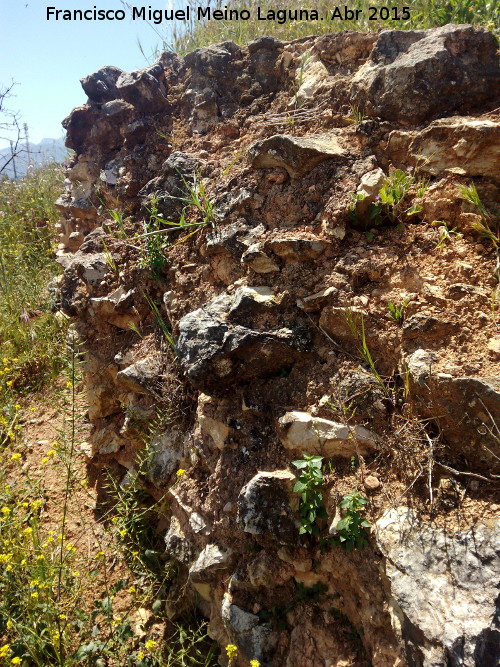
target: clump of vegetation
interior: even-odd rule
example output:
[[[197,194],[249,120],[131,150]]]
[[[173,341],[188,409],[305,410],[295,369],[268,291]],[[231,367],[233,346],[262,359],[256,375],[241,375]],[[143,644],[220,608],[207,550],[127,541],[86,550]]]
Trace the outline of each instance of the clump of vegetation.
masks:
[[[470,23],[482,26],[499,34],[500,30],[500,10],[497,3],[487,0],[409,0],[406,4],[409,10],[408,15],[398,11],[399,21],[383,20],[379,11],[374,15],[370,8],[374,5],[367,0],[359,0],[355,7],[363,12],[355,19],[339,20],[329,20],[333,7],[324,0],[320,0],[314,7],[318,12],[318,20],[273,21],[272,26],[273,37],[282,40],[291,40],[303,37],[339,31],[347,29],[367,32],[390,28],[405,30],[424,29],[453,23],[457,24]],[[227,20],[223,21],[205,20],[197,20],[197,8],[204,5],[197,0],[190,0],[188,4],[191,10],[190,20],[184,23],[181,29],[175,27],[168,37],[163,35],[153,26],[161,43],[153,55],[161,50],[168,49],[184,54],[197,48],[230,40],[242,45],[269,32],[269,21],[257,20],[257,2],[241,0],[230,6],[236,11],[249,10],[251,15],[250,20]],[[266,16],[269,9],[276,10],[276,6],[269,3],[260,3],[261,15]]]
[[[322,468],[323,457],[304,454],[302,459],[294,461],[293,464],[301,473],[293,488],[293,492],[301,494],[300,511],[300,523],[299,534],[303,534],[307,533],[314,536],[318,536],[320,531],[318,524],[316,523],[317,519],[327,519],[327,514],[323,503],[322,492],[323,477]]]
[[[53,246],[57,236],[55,225],[59,216],[54,204],[61,191],[63,178],[62,169],[57,166],[46,166],[17,181],[5,180],[0,183],[0,429],[0,443],[4,444],[14,433],[17,422],[15,406],[20,395],[41,388],[58,374],[65,365],[64,343],[67,327],[65,319],[54,315],[55,304],[53,295],[46,284],[61,270],[55,261]]]
[[[472,229],[479,233],[481,237],[491,242],[497,250],[500,244],[500,218],[495,219],[488,211],[480,198],[474,183],[469,184],[471,185],[459,186],[459,193],[461,198],[477,208],[481,219],[471,224]]]
[[[423,179],[419,179],[408,171],[396,169],[386,177],[374,201],[370,198],[363,207],[359,205],[366,200],[366,196],[360,193],[352,195],[352,201],[349,211],[349,216],[354,224],[361,224],[366,228],[379,226],[383,224],[400,224],[406,217],[419,214],[423,207],[417,202],[408,207],[407,196],[411,191],[415,191],[417,197],[422,197],[429,184]]]
[[[357,313],[351,308],[347,308],[344,313],[345,320],[352,333],[358,341],[359,345],[358,348],[360,353],[374,376],[377,383],[386,395],[389,391],[388,386],[377,370],[367,342],[365,330],[364,317],[362,313]]]
[[[457,238],[461,238],[462,234],[460,233],[456,227],[450,229],[445,221],[440,220],[436,220],[431,223],[431,227],[436,227],[439,235],[438,239],[435,244],[435,248],[438,250],[442,250],[445,246],[446,242],[450,241],[454,235]]]
[[[410,302],[409,298],[403,300],[400,304],[396,304],[391,301],[387,302],[387,307],[390,317],[396,322],[401,325],[404,320],[406,309]]]
[[[338,535],[335,539],[339,545],[348,551],[355,549],[361,549],[368,544],[365,529],[371,525],[363,516],[368,499],[355,490],[349,494],[345,495],[339,504],[339,508],[342,510],[343,516],[335,527]]]

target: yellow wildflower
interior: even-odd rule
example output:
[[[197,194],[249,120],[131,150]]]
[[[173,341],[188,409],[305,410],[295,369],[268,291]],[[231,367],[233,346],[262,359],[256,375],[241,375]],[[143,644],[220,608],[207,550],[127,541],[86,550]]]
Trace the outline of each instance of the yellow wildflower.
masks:
[[[13,453],[11,457],[11,461],[17,461],[21,459],[21,454],[19,453]]]
[[[250,667],[260,667],[260,662],[257,660],[250,660]]]
[[[0,511],[5,517],[9,515],[11,513],[11,509],[9,507],[5,506],[3,506],[0,510]]]
[[[145,656],[144,652],[140,651],[137,654],[137,659],[139,660],[143,660]]]
[[[186,470],[184,469],[178,469],[176,473],[177,478],[178,477],[182,477],[186,472]]]
[[[157,646],[157,642],[153,640],[150,639],[145,642],[145,646],[146,650],[151,651]]]
[[[50,449],[46,454],[47,457],[51,457],[55,456],[56,452],[54,449]]]
[[[16,411],[20,410],[21,409],[21,405],[19,404],[15,404],[15,406],[14,406]]]
[[[10,645],[8,644],[4,644],[4,645],[0,647],[0,658],[5,658],[10,652]]]
[[[15,657],[11,660],[11,664],[18,665],[22,663],[22,659],[19,657]]]
[[[229,644],[225,647],[228,658],[231,660],[237,656],[238,652],[237,647],[233,644]]]
[[[44,465],[48,463],[49,462],[49,458],[47,457],[45,457],[41,459],[41,464]]]
[[[128,531],[125,529],[123,529],[119,531],[120,536],[123,538],[125,537]]]

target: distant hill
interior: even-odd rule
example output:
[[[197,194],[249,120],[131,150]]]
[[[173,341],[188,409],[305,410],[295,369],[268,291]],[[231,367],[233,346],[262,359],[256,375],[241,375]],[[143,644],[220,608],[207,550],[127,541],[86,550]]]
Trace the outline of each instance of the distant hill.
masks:
[[[11,156],[10,148],[6,148],[0,149],[0,176],[6,175],[10,178],[14,178],[16,174],[18,178],[25,175],[30,165],[35,167],[52,162],[63,162],[68,156],[68,149],[65,148],[63,138],[56,139],[44,138],[39,144],[30,144],[28,152],[25,143],[21,144],[21,148],[20,152],[15,159],[15,171],[12,162],[1,172],[2,167]]]

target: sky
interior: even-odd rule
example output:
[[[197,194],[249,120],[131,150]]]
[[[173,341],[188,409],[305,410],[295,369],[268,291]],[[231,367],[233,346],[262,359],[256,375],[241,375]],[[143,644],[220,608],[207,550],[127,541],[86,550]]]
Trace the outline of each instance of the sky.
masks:
[[[139,39],[148,57],[160,43],[159,37],[147,23],[142,21],[131,21],[128,16],[124,21],[81,22],[77,21],[46,21],[47,5],[59,9],[123,9],[120,0],[0,0],[0,90],[15,82],[12,96],[5,105],[11,110],[20,112],[21,122],[28,124],[30,143],[38,143],[44,138],[59,138],[64,133],[60,123],[74,107],[85,103],[86,97],[80,85],[80,79],[105,65],[114,65],[128,71],[144,67],[148,64],[137,43]],[[167,3],[163,0],[150,0],[146,2],[134,2],[138,6],[150,6],[154,9],[164,9]],[[0,142],[0,148],[6,146],[6,142]]]

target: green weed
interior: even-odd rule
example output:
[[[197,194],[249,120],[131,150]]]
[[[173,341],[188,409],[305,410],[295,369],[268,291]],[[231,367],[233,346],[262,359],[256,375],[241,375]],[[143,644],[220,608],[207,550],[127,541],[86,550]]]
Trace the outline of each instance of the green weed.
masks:
[[[488,211],[481,200],[474,183],[469,184],[471,185],[459,186],[459,191],[461,198],[477,208],[480,214],[481,220],[476,222],[471,223],[471,228],[478,232],[480,236],[492,243],[495,249],[498,249],[500,245],[500,219],[495,220]],[[496,229],[492,229],[492,225],[495,225]]]
[[[368,499],[355,490],[351,493],[344,496],[339,504],[339,508],[342,510],[343,516],[341,520],[337,523],[336,528],[338,535],[334,540],[338,541],[339,545],[348,551],[355,549],[361,549],[368,544],[366,536],[365,529],[370,527],[370,523],[362,516],[364,512],[365,505],[368,503]]]
[[[384,393],[388,393],[388,388],[385,382],[378,372],[376,368],[367,343],[365,332],[364,317],[362,313],[357,313],[350,308],[347,308],[344,313],[344,316],[349,328],[358,341],[359,345],[358,349],[363,358],[371,370],[378,385],[383,389]]]
[[[301,473],[293,488],[293,492],[301,494],[300,511],[300,523],[299,534],[303,534],[307,533],[314,536],[319,536],[319,527],[316,523],[317,519],[325,519],[327,516],[322,497],[322,486],[323,480],[322,465],[323,457],[319,456],[312,456],[304,453],[303,459],[294,461],[293,464]]]
[[[168,345],[171,351],[175,353],[175,342],[172,336],[170,329],[165,321],[157,304],[146,294],[143,295],[150,308],[153,314],[155,321],[157,325],[161,330]]]
[[[184,54],[197,48],[230,40],[242,46],[255,38],[268,34],[269,28],[268,21],[257,21],[257,3],[252,0],[240,0],[230,7],[237,10],[250,10],[252,18],[247,21],[236,20],[220,21],[199,21],[194,18],[165,35],[155,26],[151,26],[158,36],[160,43],[156,52],[166,49]],[[425,29],[450,23],[469,23],[481,25],[500,34],[500,10],[497,3],[490,0],[448,0],[444,3],[440,0],[408,0],[405,6],[409,7],[410,19],[397,21],[397,28],[403,30]],[[369,7],[373,5],[367,0],[360,0],[355,7],[364,11],[357,20],[335,21],[328,20],[332,6],[324,0],[320,0],[313,8],[318,10],[319,20],[272,22],[273,37],[285,41],[348,29],[367,32],[387,29],[392,21],[384,21],[378,17],[374,20],[370,20]],[[196,17],[197,7],[202,4],[197,0],[190,0],[191,16]],[[265,16],[269,9],[277,7],[269,3],[260,3],[261,11]]]
[[[387,307],[389,314],[394,321],[400,324],[404,321],[406,309],[410,302],[410,299],[404,299],[399,305],[394,303],[390,300],[387,304]]]
[[[462,234],[458,231],[456,227],[449,229],[447,223],[441,220],[436,220],[431,223],[432,228],[438,226],[438,231],[439,235],[438,239],[435,243],[435,249],[442,250],[445,246],[446,242],[451,240],[453,236],[460,238],[462,237]]]

